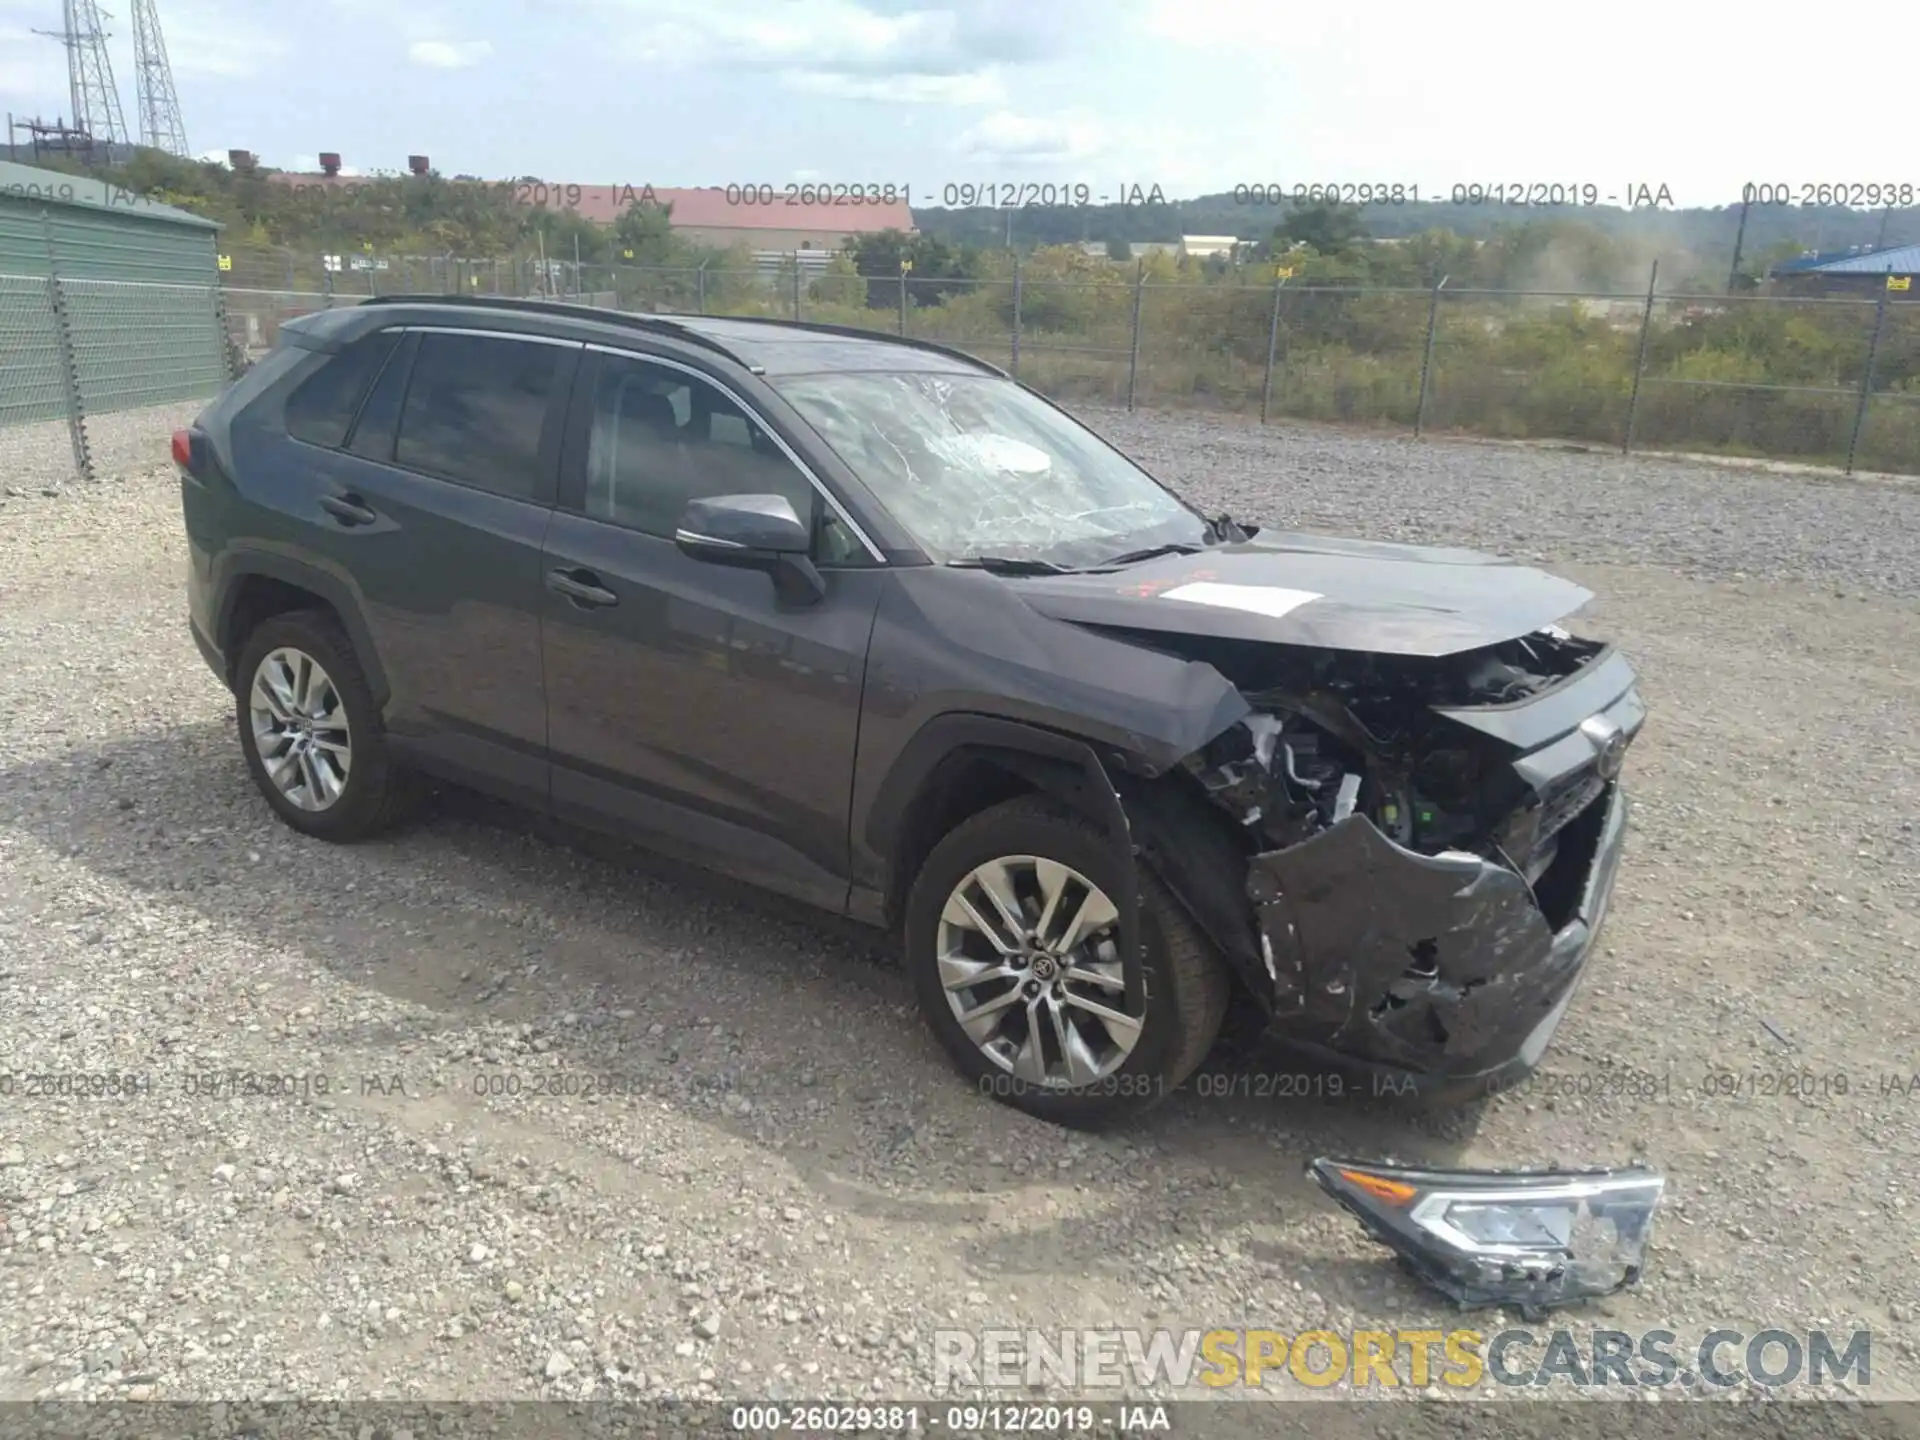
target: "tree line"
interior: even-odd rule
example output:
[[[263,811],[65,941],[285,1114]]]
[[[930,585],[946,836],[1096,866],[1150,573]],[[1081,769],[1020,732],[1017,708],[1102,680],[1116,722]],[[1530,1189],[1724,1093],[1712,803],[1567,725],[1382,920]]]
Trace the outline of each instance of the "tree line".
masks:
[[[915,210],[913,236],[856,236],[852,246],[859,274],[895,275],[903,258],[922,279],[977,279],[995,268],[985,256],[1089,243],[1114,260],[1131,260],[1137,247],[1177,242],[1182,235],[1231,235],[1244,242],[1239,261],[1288,267],[1301,283],[1431,286],[1444,277],[1454,286],[1632,292],[1643,288],[1653,258],[1660,257],[1665,291],[1714,294],[1728,287],[1740,206],[1680,210],[1657,206],[1567,205],[1529,207],[1432,199],[1381,204],[1301,203],[1252,187],[1243,194],[1128,205],[1034,206],[1011,211],[983,207]],[[95,173],[114,183],[221,223],[228,249],[343,250],[494,257],[538,254],[599,264],[725,268],[751,262],[742,252],[697,244],[673,229],[669,205],[633,204],[610,229],[567,209],[514,203],[522,182],[439,175],[376,177],[345,187],[287,186],[262,169],[242,170],[141,149],[130,162]],[[1748,210],[1736,287],[1756,285],[1773,264],[1806,251],[1920,239],[1920,210],[1882,211],[1759,204]]]
[[[374,178],[352,187],[296,189],[256,173],[144,151],[100,177],[222,223],[222,248],[491,257],[585,262],[568,283],[631,308],[797,316],[943,339],[1006,362],[1015,330],[1023,335],[1023,377],[1064,398],[1119,398],[1123,380],[1152,400],[1256,408],[1269,382],[1278,413],[1316,419],[1409,422],[1416,407],[1430,312],[1437,320],[1428,423],[1482,433],[1618,441],[1633,402],[1641,441],[1822,458],[1843,450],[1871,348],[1873,390],[1915,403],[1884,406],[1867,430],[1864,454],[1891,468],[1920,468],[1920,306],[1896,306],[1873,348],[1871,306],[1727,303],[1728,257],[1710,226],[1707,245],[1689,249],[1686,212],[1644,213],[1621,225],[1588,206],[1567,214],[1527,211],[1518,222],[1386,230],[1382,208],[1321,203],[1288,208],[1229,259],[1144,251],[1124,232],[1047,244],[1027,235],[1048,212],[1016,212],[1013,248],[1001,229],[972,238],[961,211],[915,211],[916,230],[852,236],[824,269],[766,274],[744,247],[720,251],[675,232],[667,206],[635,204],[609,229],[566,211],[513,203],[514,185],[435,175]],[[1748,285],[1804,243],[1750,221],[1742,270]],[[1663,295],[1713,296],[1707,303],[1663,301],[1654,314],[1642,364],[1638,305],[1656,256]],[[1232,233],[1232,228],[1189,207],[1170,233]],[[1628,296],[1613,307],[1526,292]],[[1430,288],[1445,278],[1450,302],[1432,310]],[[1085,206],[1072,223],[1097,229]]]

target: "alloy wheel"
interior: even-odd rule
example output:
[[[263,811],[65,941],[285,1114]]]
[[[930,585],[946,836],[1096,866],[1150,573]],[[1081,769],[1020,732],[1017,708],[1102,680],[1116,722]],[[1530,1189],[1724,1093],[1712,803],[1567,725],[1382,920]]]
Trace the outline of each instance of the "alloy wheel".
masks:
[[[325,811],[337,802],[346,787],[352,764],[351,730],[338,688],[317,660],[295,647],[282,647],[269,652],[256,667],[248,702],[254,741],[263,769],[278,791],[297,808],[313,812]]]
[[[1124,1012],[1125,981],[1119,943],[1117,907],[1100,888],[1068,865],[1043,857],[1013,854],[974,867],[952,890],[942,911],[937,938],[939,976],[952,1013],[970,1039],[997,1067],[1033,1085],[1080,1088],[1112,1074],[1126,1062],[1140,1039],[1144,1020]]]

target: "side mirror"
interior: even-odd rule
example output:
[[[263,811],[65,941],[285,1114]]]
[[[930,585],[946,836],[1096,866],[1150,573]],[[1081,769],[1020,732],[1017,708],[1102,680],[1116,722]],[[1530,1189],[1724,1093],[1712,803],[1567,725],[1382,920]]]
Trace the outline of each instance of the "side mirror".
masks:
[[[786,497],[772,494],[740,494],[692,500],[676,525],[675,542],[681,553],[704,562],[770,572],[783,598],[808,603],[825,595],[825,585],[809,557],[813,537]]]

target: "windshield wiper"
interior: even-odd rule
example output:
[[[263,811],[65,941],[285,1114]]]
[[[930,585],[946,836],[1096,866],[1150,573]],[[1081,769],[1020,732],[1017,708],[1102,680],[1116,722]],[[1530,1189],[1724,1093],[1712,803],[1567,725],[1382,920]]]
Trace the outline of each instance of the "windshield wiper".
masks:
[[[1203,547],[1196,544],[1175,542],[1126,552],[1102,561],[1096,569],[1125,565],[1167,555],[1181,554],[1185,555],[1199,553]]]
[[[959,568],[979,568],[993,573],[1016,574],[1064,574],[1073,573],[1072,569],[1044,559],[987,555],[977,555],[954,559],[946,562],[949,566]]]

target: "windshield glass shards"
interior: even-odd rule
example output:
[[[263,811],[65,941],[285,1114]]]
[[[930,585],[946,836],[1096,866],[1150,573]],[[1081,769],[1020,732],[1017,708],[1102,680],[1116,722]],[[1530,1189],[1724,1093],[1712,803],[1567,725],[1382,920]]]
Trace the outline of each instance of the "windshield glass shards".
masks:
[[[942,561],[988,556],[1084,567],[1125,552],[1165,545],[1202,545],[1210,535],[1208,525],[1143,471],[1068,416],[1003,378],[975,375],[845,373],[802,376],[779,382],[779,389],[929,554]]]

